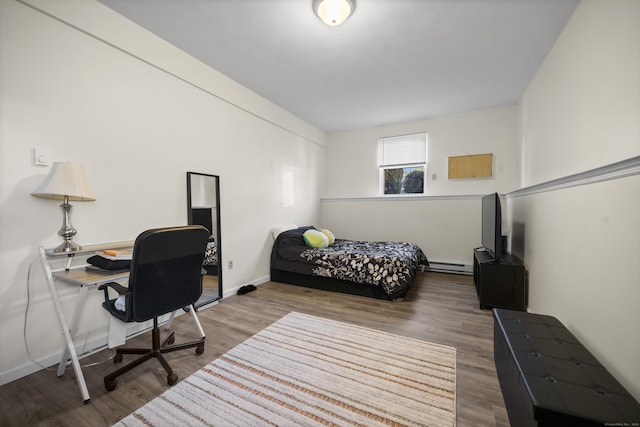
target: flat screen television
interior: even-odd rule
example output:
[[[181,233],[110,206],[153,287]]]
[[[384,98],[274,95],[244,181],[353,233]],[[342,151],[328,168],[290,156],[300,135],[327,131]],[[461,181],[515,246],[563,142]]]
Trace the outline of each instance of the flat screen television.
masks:
[[[503,251],[502,244],[502,228],[501,207],[500,198],[497,192],[482,197],[482,238],[481,242],[486,251],[495,259],[500,259]]]

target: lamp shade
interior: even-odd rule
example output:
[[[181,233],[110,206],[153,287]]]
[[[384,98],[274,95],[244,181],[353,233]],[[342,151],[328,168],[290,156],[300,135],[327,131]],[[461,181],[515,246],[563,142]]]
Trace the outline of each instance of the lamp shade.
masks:
[[[315,13],[326,25],[335,26],[342,24],[353,12],[355,8],[355,0],[314,0],[312,6]]]
[[[54,162],[50,171],[43,182],[30,194],[34,196],[51,199],[64,200],[65,196],[72,201],[96,201],[95,196],[88,184],[85,177],[83,166],[75,164],[62,162]]]

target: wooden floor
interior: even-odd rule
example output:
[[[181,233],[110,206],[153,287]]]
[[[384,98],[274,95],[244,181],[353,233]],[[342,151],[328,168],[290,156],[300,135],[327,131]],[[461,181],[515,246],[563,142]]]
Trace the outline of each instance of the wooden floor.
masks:
[[[169,354],[169,362],[182,380],[187,376],[291,311],[295,311],[360,325],[457,348],[457,426],[509,426],[508,420],[495,371],[493,356],[493,323],[490,310],[480,310],[470,276],[428,272],[419,274],[407,296],[400,302],[392,302],[315,290],[271,282],[260,285],[256,291],[240,296],[234,295],[198,313],[207,335],[205,353],[197,357],[192,349]],[[91,398],[90,404],[83,404],[72,370],[68,369],[64,377],[56,378],[55,371],[42,371],[0,387],[0,426],[76,426],[109,426],[167,389],[166,375],[157,361],[151,360],[120,377],[118,387],[112,392],[106,392],[101,378],[114,369],[110,351],[106,350],[91,357],[82,359],[83,364],[103,362],[83,369]],[[191,316],[182,315],[174,323],[178,342],[195,338]],[[144,334],[126,344],[150,341],[149,334]]]

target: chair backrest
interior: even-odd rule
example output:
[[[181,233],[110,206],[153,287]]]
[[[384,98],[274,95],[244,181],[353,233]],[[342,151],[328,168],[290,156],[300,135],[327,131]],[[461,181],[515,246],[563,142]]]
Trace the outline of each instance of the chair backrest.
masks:
[[[148,230],[139,235],[134,244],[129,283],[131,303],[131,320],[141,322],[190,305],[197,301],[202,293],[202,267],[209,235],[209,231],[201,226],[183,226]]]

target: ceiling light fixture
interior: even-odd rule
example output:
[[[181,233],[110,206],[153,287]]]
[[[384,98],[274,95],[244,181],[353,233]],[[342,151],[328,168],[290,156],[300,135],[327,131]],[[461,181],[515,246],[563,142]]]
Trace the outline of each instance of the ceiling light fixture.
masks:
[[[341,24],[352,14],[355,9],[356,4],[356,0],[313,0],[312,6],[315,14],[326,24],[332,26],[336,26]]]

